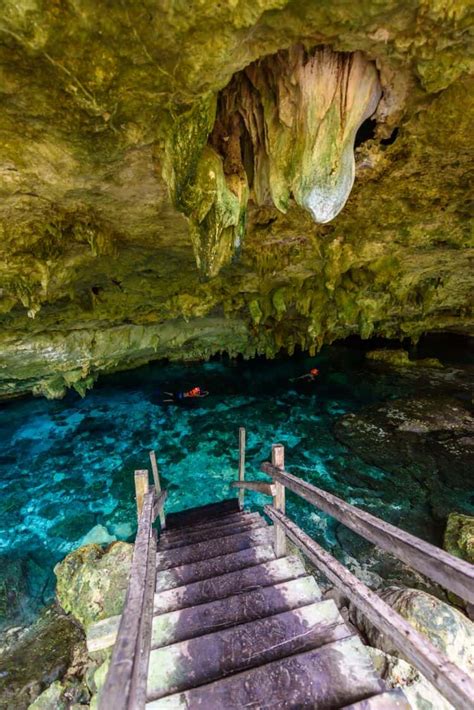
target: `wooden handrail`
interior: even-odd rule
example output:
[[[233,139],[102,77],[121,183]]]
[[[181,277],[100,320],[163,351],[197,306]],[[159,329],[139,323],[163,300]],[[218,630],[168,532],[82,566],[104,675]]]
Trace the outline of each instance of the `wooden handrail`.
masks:
[[[140,514],[131,567],[127,592],[116,640],[106,681],[100,695],[99,710],[134,710],[139,707],[136,695],[142,693],[141,686],[147,686],[143,681],[146,671],[145,666],[148,662],[147,643],[146,634],[151,634],[151,626],[148,630],[144,625],[148,615],[143,610],[153,602],[153,587],[155,575],[155,559],[156,547],[153,543],[152,532],[152,520],[155,495],[154,487],[145,494]]]
[[[163,491],[161,491],[157,497],[155,497],[153,508],[152,522],[154,522],[159,514],[161,522],[162,517],[164,506],[168,495],[166,490]]]
[[[262,471],[301,497],[335,518],[358,534],[397,557],[404,562],[470,603],[474,604],[474,565],[451,555],[443,550],[400,529],[291,474],[267,462],[261,465]]]
[[[229,485],[233,488],[255,491],[263,494],[268,495],[274,497],[276,489],[275,485],[264,481],[234,481]]]
[[[474,696],[474,681],[463,671],[455,665],[431,643],[427,637],[419,633],[402,617],[351,573],[286,516],[268,504],[264,510],[274,523],[281,525],[292,542],[307,555],[310,560],[377,626],[386,636],[390,638],[403,654],[442,694],[450,702],[459,710],[470,710]]]

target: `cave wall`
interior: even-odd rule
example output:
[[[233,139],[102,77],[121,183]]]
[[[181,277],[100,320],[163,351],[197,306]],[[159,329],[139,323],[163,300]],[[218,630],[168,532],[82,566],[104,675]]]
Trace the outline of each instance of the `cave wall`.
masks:
[[[472,169],[472,51],[470,6],[465,1],[397,1],[223,0],[215,3],[154,1],[96,2],[92,0],[0,0],[0,396],[11,396],[30,391],[58,397],[71,385],[83,393],[100,372],[131,367],[155,358],[204,358],[221,349],[233,354],[292,352],[297,345],[314,352],[324,343],[353,334],[418,338],[422,332],[441,330],[472,333],[473,241],[470,228],[469,179]],[[383,89],[374,136],[357,147],[355,184],[344,208],[329,224],[318,224],[291,198],[285,214],[272,204],[249,200],[239,247],[207,280],[195,264],[196,238],[190,212],[215,188],[212,165],[195,181],[215,123],[218,98],[235,75],[252,63],[299,44],[308,49],[324,45],[338,52],[360,52],[377,67]]]

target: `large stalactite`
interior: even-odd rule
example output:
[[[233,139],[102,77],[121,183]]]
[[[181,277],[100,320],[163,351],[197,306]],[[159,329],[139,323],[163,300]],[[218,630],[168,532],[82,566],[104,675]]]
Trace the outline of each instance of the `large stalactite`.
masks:
[[[336,217],[348,199],[355,178],[354,142],[359,126],[375,112],[382,94],[377,69],[361,52],[339,53],[325,47],[309,51],[299,45],[255,62],[237,74],[219,96],[215,123],[207,145],[203,148],[195,175],[193,199],[189,200],[187,212],[191,218],[193,243],[198,267],[204,276],[213,277],[229,261],[245,234],[245,217],[249,198],[257,205],[273,204],[285,214],[292,199],[309,212],[316,223],[327,223]]]

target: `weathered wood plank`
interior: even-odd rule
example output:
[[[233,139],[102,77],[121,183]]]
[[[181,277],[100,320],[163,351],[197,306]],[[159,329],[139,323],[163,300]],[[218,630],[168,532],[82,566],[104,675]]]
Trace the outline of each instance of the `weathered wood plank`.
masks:
[[[273,497],[276,491],[274,484],[269,483],[261,481],[235,481],[230,484],[231,488],[235,488],[249,490],[272,496]]]
[[[152,648],[157,648],[198,637],[215,631],[260,619],[302,607],[320,600],[320,591],[313,577],[305,576],[287,582],[245,592],[240,592],[222,599],[155,616],[153,620]]]
[[[161,484],[156,457],[155,451],[151,450],[149,453],[156,494],[158,498],[162,490]],[[161,530],[164,530],[166,527],[166,521],[165,517],[164,508],[162,508],[159,512]],[[156,519],[156,514],[154,514],[154,518]]]
[[[316,487],[311,484],[268,463],[264,463],[261,470],[306,500],[332,516],[348,527],[375,544],[391,553],[409,565],[469,602],[474,603],[474,566],[378,518],[347,503],[341,499]]]
[[[246,431],[244,427],[239,427],[239,461],[238,476],[238,480],[241,484],[245,478],[245,465],[246,443]],[[240,486],[241,490],[239,490],[238,499],[240,508],[243,509],[244,505],[244,489]]]
[[[277,558],[282,557],[286,554],[286,542],[284,530],[279,524],[275,524],[275,553]],[[273,506],[278,510],[284,514],[285,512],[285,487],[279,482],[274,480],[275,493],[273,499]],[[284,469],[284,447],[280,444],[274,444],[272,447],[272,465],[277,468]]]
[[[163,510],[167,497],[167,491],[162,491],[156,499],[155,497],[155,501],[153,509],[153,522],[155,521],[157,516],[160,515],[160,521],[161,529],[163,529],[163,525],[161,522],[162,517],[164,518]]]
[[[191,532],[176,539],[169,539],[162,537],[160,538],[159,549],[161,551],[189,545],[198,542],[209,541],[216,538],[222,539],[231,535],[268,526],[267,522],[259,515],[255,514],[247,523],[238,523],[231,525]]]
[[[152,531],[148,552],[148,556],[143,604],[140,616],[140,625],[135,657],[130,696],[131,700],[130,705],[132,710],[138,710],[145,707],[148,670],[152,636],[153,610],[153,604],[156,570],[156,548],[157,544],[156,535],[156,531]]]
[[[298,557],[291,556],[267,562],[206,579],[155,594],[154,605],[155,613],[160,614],[225,598],[232,595],[246,592],[298,578],[306,574],[305,569]],[[100,635],[99,629],[95,635]]]
[[[137,510],[137,519],[139,519],[143,506],[144,498],[147,493],[149,489],[148,478],[148,470],[136,470],[134,473],[134,481],[135,491]]]
[[[143,607],[146,581],[146,575],[151,535],[151,526],[154,491],[149,491],[144,498],[143,507],[139,520],[131,567],[128,587],[123,611],[109,669],[105,683],[100,695],[99,710],[127,710],[130,699],[133,669],[140,627],[141,611]]]
[[[396,688],[349,705],[347,705],[340,710],[412,710],[412,706],[408,701],[401,688]]]
[[[158,592],[182,586],[187,584],[263,563],[275,558],[274,550],[272,545],[267,544],[248,548],[241,551],[222,555],[206,560],[157,572],[156,592]]]
[[[308,650],[351,635],[350,631],[343,621],[333,600],[328,600],[248,623],[162,648],[151,651],[148,684],[148,700],[155,699],[171,693],[186,690],[238,671],[263,664],[291,654]]]
[[[200,522],[189,526],[172,529],[167,528],[160,537],[160,539],[167,540],[179,538],[198,531],[216,529],[223,526],[240,522],[245,522],[253,516],[258,515],[257,513],[238,512],[225,515],[218,518]]]
[[[170,568],[192,563],[219,556],[223,554],[239,551],[249,547],[268,543],[272,536],[272,531],[270,527],[266,527],[232,535],[221,539],[213,539],[169,550],[165,550],[157,554],[157,570],[164,570]]]
[[[219,518],[229,514],[241,512],[237,498],[232,498],[198,507],[184,510],[167,515],[167,529],[174,529],[196,524]]]
[[[428,638],[419,633],[409,623],[359,580],[289,519],[271,506],[265,506],[265,510],[271,519],[283,525],[288,536],[331,581],[361,610],[374,625],[387,635],[407,659],[411,663],[458,709],[465,710],[471,709],[474,696],[474,682],[469,676],[456,666],[430,642]]]
[[[383,683],[377,675],[367,654],[358,638],[353,636],[304,653],[298,654],[269,663],[187,691],[147,703],[146,710],[240,710],[247,708],[281,710],[292,708],[311,708],[319,710],[331,710],[368,697],[384,690]]]

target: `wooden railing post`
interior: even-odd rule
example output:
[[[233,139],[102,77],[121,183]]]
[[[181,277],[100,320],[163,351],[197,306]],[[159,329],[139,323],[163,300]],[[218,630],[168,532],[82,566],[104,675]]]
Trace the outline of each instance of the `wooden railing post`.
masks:
[[[274,546],[275,554],[277,558],[285,556],[286,552],[286,538],[284,529],[280,524],[276,523],[274,525],[275,531]],[[273,498],[273,506],[284,515],[285,513],[285,489],[284,485],[277,481],[274,481],[275,487],[275,494]],[[272,447],[272,465],[280,469],[284,469],[284,446],[281,444],[274,444]]]
[[[153,449],[149,453],[154,481],[156,498],[158,498],[161,492],[161,486],[158,468],[155,452]],[[166,527],[166,520],[165,515],[164,508],[162,508],[159,513],[160,523],[161,528],[163,531]]]
[[[245,459],[246,437],[246,431],[244,427],[239,427],[239,460],[238,477],[238,481],[243,482],[245,478]],[[240,509],[243,509],[244,505],[244,499],[245,489],[241,488],[238,495]]]
[[[137,508],[137,516],[139,521],[143,506],[145,495],[147,494],[149,486],[148,483],[148,470],[135,470],[134,475],[135,493]]]

